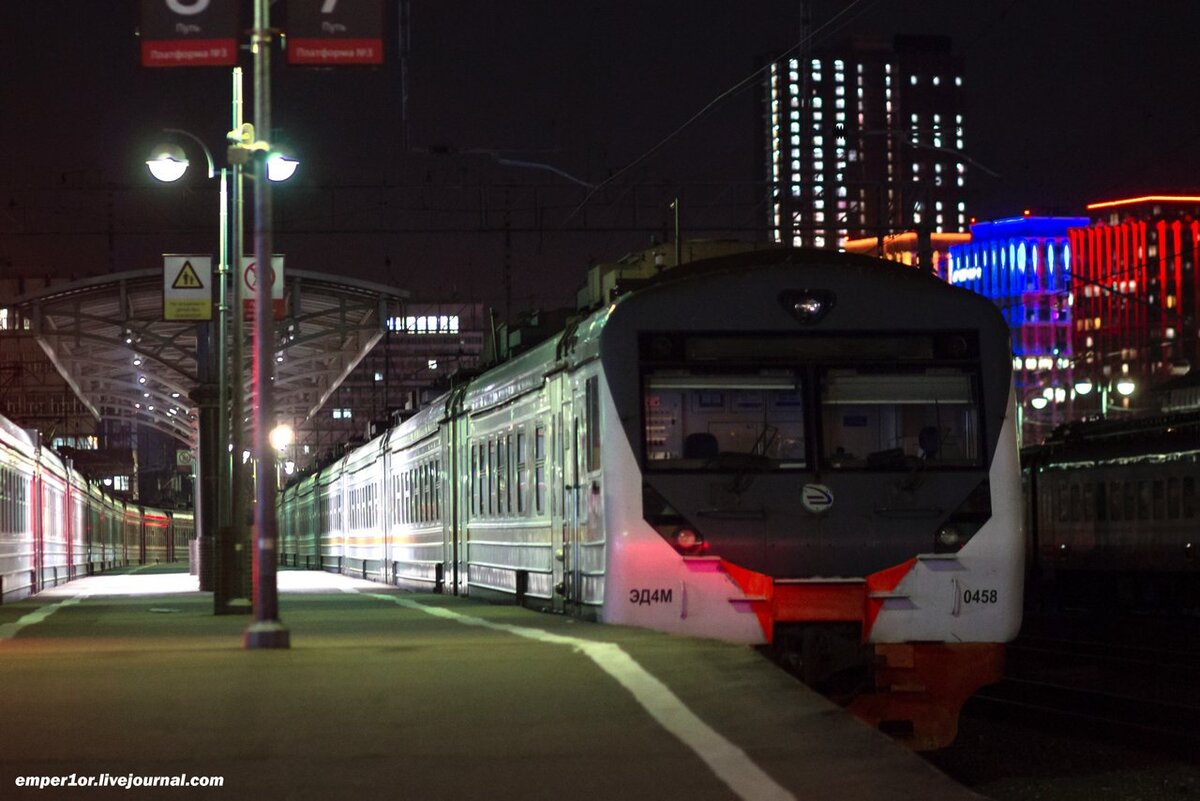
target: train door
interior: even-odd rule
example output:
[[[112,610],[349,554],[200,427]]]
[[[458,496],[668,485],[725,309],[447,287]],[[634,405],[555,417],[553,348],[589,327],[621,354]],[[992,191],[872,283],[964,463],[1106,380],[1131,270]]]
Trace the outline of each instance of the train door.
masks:
[[[561,537],[556,549],[556,557],[560,557],[562,576],[557,578],[564,612],[579,613],[581,600],[580,563],[580,542],[586,538],[587,516],[585,502],[582,457],[580,407],[571,400],[565,400],[562,405],[559,417],[559,462],[562,466],[562,516]]]
[[[436,478],[439,495],[438,512],[443,528],[443,549],[442,553],[443,593],[453,595],[460,595],[458,574],[460,517],[462,478],[466,469],[460,461],[457,431],[458,421],[449,420],[439,428],[440,469]]]
[[[31,508],[29,518],[29,524],[32,530],[32,569],[30,594],[37,594],[42,588],[45,545],[45,522],[43,509],[44,501],[44,480],[40,475],[40,471],[36,470],[31,474],[30,485]]]

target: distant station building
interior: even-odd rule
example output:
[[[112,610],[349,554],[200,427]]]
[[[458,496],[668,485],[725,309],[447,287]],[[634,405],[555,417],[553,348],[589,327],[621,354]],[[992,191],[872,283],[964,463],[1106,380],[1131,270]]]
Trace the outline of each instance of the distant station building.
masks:
[[[847,252],[882,258],[912,267],[921,267],[922,255],[921,232],[910,231],[908,232],[880,237],[868,237],[846,241],[842,248]],[[964,244],[971,241],[971,235],[967,233],[934,233],[929,235],[928,249],[931,273],[944,280],[949,281],[948,259],[951,246]]]
[[[968,218],[965,194],[967,166],[964,156],[964,96],[962,59],[952,53],[948,37],[898,36],[892,41],[858,38],[845,48],[817,52],[803,58],[783,58],[769,65],[764,93],[769,223],[774,241],[789,245],[840,248],[848,241],[892,232],[925,229],[932,233],[967,232]]]
[[[1072,308],[1071,303],[1072,250],[1070,231],[1088,226],[1087,217],[1024,216],[971,224],[971,241],[950,246],[946,265],[948,282],[990,297],[1000,309],[1013,334],[1014,374],[1021,411],[1023,442],[1037,442],[1059,424],[1075,416]]]
[[[1123,407],[1146,407],[1137,399],[1143,389],[1172,380],[1200,362],[1197,317],[1200,312],[1200,282],[1195,274],[1200,254],[1200,196],[1159,196],[1155,195],[1099,202],[1087,205],[1093,225],[1071,231],[1070,241],[1075,279],[1073,343],[1078,371],[1100,386],[1109,389],[1122,380],[1134,382],[1139,394],[1119,401]]]

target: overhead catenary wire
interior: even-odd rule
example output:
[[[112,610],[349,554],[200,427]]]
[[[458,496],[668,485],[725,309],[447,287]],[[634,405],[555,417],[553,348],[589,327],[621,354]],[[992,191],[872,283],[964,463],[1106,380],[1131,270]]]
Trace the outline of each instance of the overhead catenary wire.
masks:
[[[744,78],[718,95],[649,149],[592,188],[567,219],[569,221],[583,209],[596,194],[656,154],[684,131],[723,102],[754,83],[770,69],[770,62],[752,72]],[[855,17],[863,13],[880,0],[852,0],[849,4],[828,20],[781,54],[778,58],[784,59],[797,52],[811,47],[821,35],[830,35],[848,24],[854,17],[842,21],[838,26],[827,32],[831,26],[858,6],[869,2],[868,6],[855,13]]]

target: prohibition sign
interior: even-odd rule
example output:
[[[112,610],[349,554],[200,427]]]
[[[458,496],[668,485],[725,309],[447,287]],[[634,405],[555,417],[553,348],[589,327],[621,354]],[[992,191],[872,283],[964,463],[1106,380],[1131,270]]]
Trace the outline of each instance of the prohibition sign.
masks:
[[[256,262],[251,262],[246,266],[243,276],[244,283],[249,290],[254,291],[257,283],[256,266]],[[268,284],[273,287],[275,283],[276,277],[275,272],[272,266],[268,264]]]

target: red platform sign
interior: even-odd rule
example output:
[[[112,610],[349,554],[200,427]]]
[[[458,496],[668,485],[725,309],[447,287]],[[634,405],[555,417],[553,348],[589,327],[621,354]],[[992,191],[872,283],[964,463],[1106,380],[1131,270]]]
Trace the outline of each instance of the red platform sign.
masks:
[[[141,0],[141,50],[142,66],[150,67],[211,66],[235,66],[238,59],[238,0]]]
[[[311,66],[369,65],[383,64],[383,0],[289,0],[287,7],[287,51],[289,64]]]

